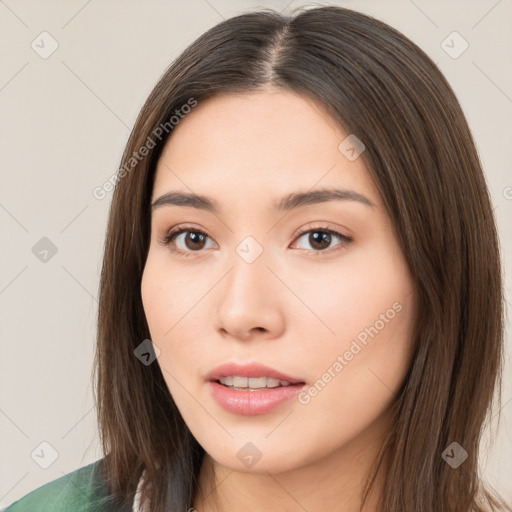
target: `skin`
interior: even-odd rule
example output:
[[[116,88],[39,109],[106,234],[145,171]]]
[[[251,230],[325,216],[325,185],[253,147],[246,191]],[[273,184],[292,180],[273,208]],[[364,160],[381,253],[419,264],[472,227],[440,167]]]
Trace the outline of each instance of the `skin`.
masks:
[[[220,510],[273,511],[306,510],[359,511],[363,482],[390,426],[390,409],[411,363],[411,339],[416,307],[412,278],[379,193],[361,157],[351,161],[337,148],[347,135],[319,105],[290,91],[267,89],[257,93],[220,95],[197,105],[173,130],[158,163],[151,202],[172,190],[210,196],[220,204],[219,214],[184,206],[166,205],[152,210],[150,247],[140,289],[152,340],[160,351],[158,361],[170,392],[190,430],[207,452],[201,471],[199,489],[206,495],[216,491]],[[269,413],[256,416],[240,416],[226,411],[213,399],[203,377],[211,370],[227,361],[260,362],[313,385],[330,369],[335,376],[305,405],[294,398]],[[286,212],[273,210],[273,203],[291,192],[336,188],[353,190],[371,200],[373,207],[352,200],[334,201],[308,205]],[[349,361],[345,355],[358,335],[380,319],[397,302],[401,308],[365,345]],[[235,251],[246,236],[252,236],[264,252],[250,264]],[[160,243],[170,229],[183,224],[193,233],[196,228],[209,235],[201,242],[183,233],[167,246]],[[253,443],[263,456],[249,469],[236,455],[247,442]],[[322,247],[311,235],[327,227],[353,239],[348,244],[334,235]],[[198,493],[193,506],[200,512],[213,510],[212,505]],[[365,510],[374,510],[383,481],[381,475]],[[341,372],[332,370],[339,355],[344,361]],[[216,476],[213,490],[208,482],[213,470]],[[189,253],[188,257],[172,252],[173,247]]]

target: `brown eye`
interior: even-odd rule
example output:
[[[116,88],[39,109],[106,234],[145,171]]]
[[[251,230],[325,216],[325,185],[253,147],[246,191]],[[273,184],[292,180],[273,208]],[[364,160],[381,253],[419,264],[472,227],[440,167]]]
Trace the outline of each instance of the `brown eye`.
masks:
[[[212,240],[207,233],[197,229],[182,227],[170,231],[160,243],[169,247],[172,252],[185,256],[190,256],[193,252],[200,253],[206,247],[208,240]],[[317,228],[305,230],[298,235],[298,239],[304,238],[308,234],[307,241],[310,247],[305,249],[319,256],[330,254],[338,249],[328,249],[336,239],[340,242],[334,246],[341,246],[338,248],[343,248],[352,242],[352,238],[342,234],[329,228]]]
[[[330,245],[332,238],[332,234],[322,231],[310,231],[309,236],[308,242],[309,242],[313,248],[320,250],[326,249]]]
[[[172,231],[162,240],[161,244],[168,246],[174,245],[178,247],[172,247],[171,250],[180,254],[188,255],[192,252],[199,252],[206,246],[206,241],[210,238],[207,234],[200,230],[185,228],[179,228]],[[179,246],[181,243],[181,249]]]
[[[205,240],[206,238],[204,234],[198,232],[190,231],[185,234],[184,241],[186,247],[191,250],[198,250],[202,249],[205,244]]]
[[[311,249],[305,248],[309,250],[318,253],[318,255],[328,254],[338,249],[327,250],[336,239],[340,241],[337,245],[342,247],[347,245],[352,242],[352,238],[328,228],[317,228],[315,229],[310,229],[299,234],[298,239],[305,238]]]

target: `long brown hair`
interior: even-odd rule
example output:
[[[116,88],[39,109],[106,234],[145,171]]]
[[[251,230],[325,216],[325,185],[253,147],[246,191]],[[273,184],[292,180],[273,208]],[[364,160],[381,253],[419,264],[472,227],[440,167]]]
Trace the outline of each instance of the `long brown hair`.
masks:
[[[168,390],[158,364],[143,365],[133,352],[150,335],[141,300],[140,285],[150,240],[150,199],[157,160],[168,137],[172,135],[171,117],[186,104],[200,103],[218,93],[255,92],[269,85],[294,91],[322,105],[345,132],[356,135],[367,147],[361,155],[382,196],[416,285],[419,313],[415,329],[412,364],[396,402],[394,425],[380,453],[390,456],[381,504],[384,511],[462,512],[487,510],[504,504],[480,483],[478,460],[480,435],[500,387],[503,352],[503,290],[498,239],[489,193],[468,124],[451,87],[431,59],[404,35],[381,21],[352,10],[333,6],[310,9],[289,17],[267,10],[243,14],[223,21],[198,38],[167,69],[142,107],[124,152],[112,200],[101,275],[95,371],[99,429],[105,455],[103,470],[115,499],[130,506],[141,473],[145,469],[144,497],[150,501],[152,512],[185,511],[192,505],[204,452],[184,422]],[[453,441],[467,451],[467,459],[455,470],[441,456]],[[380,456],[368,481],[367,492],[379,467]]]

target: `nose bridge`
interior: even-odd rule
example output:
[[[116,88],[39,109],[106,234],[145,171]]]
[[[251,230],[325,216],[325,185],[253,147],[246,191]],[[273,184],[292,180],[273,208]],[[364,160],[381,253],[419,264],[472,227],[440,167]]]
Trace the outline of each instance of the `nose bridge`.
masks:
[[[249,235],[244,238],[235,248],[229,259],[229,264],[231,271],[227,277],[226,290],[226,297],[232,296],[238,304],[243,304],[256,303],[261,299],[260,294],[268,293],[270,272],[267,266],[269,264],[268,255],[268,250],[253,237]]]

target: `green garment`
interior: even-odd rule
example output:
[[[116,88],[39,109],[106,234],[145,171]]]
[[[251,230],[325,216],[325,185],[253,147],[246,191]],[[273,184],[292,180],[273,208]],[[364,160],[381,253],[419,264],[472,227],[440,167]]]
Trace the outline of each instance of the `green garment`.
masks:
[[[4,512],[131,512],[131,507],[127,508],[114,504],[112,499],[108,494],[105,484],[101,479],[98,471],[102,458],[100,460],[78,469],[44,485],[29,493],[5,509]]]

